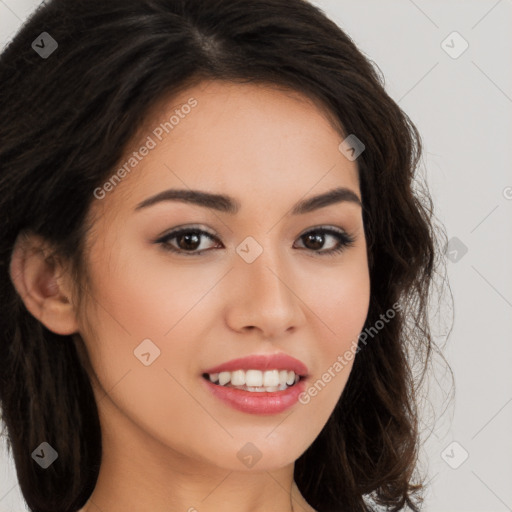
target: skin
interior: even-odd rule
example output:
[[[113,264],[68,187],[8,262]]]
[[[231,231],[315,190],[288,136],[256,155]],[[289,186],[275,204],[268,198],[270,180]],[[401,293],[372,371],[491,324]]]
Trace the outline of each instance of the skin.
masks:
[[[29,311],[54,332],[81,337],[93,368],[91,375],[102,425],[103,459],[96,488],[81,512],[119,512],[129,510],[208,512],[267,512],[314,511],[301,495],[293,479],[294,463],[322,430],[343,391],[354,361],[350,362],[306,405],[298,403],[281,414],[257,415],[236,411],[205,390],[201,375],[206,368],[249,354],[285,352],[307,364],[310,386],[356,341],[368,313],[370,286],[361,205],[343,201],[302,215],[290,215],[294,203],[340,186],[349,188],[361,199],[356,162],[348,160],[337,148],[344,137],[333,127],[321,105],[296,92],[268,86],[215,81],[196,85],[154,110],[141,131],[141,141],[192,96],[199,103],[104,199],[94,199],[90,213],[95,220],[87,256],[91,281],[85,311],[79,312],[71,299],[76,288],[60,265],[50,266],[39,253],[17,245],[12,258],[12,278]],[[162,202],[135,212],[137,203],[168,188],[194,189],[231,195],[242,205],[235,215],[177,201]],[[168,252],[156,240],[181,225],[203,229],[218,237],[219,241],[200,237],[202,254],[190,256]],[[337,238],[327,234],[318,248],[300,236],[319,226],[342,229],[354,237],[354,245],[333,256],[319,253],[338,246]],[[250,235],[264,250],[250,265],[236,253],[236,247]],[[133,352],[147,337],[160,349],[160,356],[145,367]],[[243,465],[236,454],[250,441],[263,455],[251,469]],[[44,247],[44,242],[34,236],[31,245]],[[179,249],[180,238],[166,241]],[[136,143],[127,155],[141,146]]]

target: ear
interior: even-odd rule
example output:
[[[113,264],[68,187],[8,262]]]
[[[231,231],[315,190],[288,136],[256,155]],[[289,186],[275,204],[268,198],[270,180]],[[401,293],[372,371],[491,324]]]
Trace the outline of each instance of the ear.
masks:
[[[61,335],[69,335],[78,331],[78,326],[74,308],[69,299],[71,295],[70,280],[63,278],[64,270],[50,255],[50,245],[39,236],[34,234],[20,233],[13,248],[10,265],[10,277],[17,291],[21,297],[28,311],[51,331]]]

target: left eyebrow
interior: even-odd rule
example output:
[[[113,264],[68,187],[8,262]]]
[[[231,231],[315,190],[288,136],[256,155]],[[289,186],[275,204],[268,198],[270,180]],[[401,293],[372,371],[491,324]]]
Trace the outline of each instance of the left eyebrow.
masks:
[[[207,208],[230,214],[235,214],[240,210],[241,206],[240,202],[233,198],[227,195],[210,193],[196,190],[172,189],[168,189],[146,199],[136,206],[135,211],[148,207],[163,201],[177,201],[195,204]],[[300,215],[341,202],[350,202],[362,206],[361,200],[353,190],[343,187],[338,187],[327,192],[302,200],[295,204],[291,211],[292,215]]]

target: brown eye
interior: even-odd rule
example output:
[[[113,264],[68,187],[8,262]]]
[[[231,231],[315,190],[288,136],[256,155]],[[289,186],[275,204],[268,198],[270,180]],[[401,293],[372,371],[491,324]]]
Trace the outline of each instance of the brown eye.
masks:
[[[325,237],[322,235],[318,233],[311,233],[303,236],[304,242],[304,243],[309,249],[316,250],[320,250],[325,242]]]
[[[306,248],[318,253],[320,255],[330,255],[338,253],[349,247],[354,245],[355,239],[346,233],[332,228],[321,228],[312,230],[302,235],[300,238]],[[325,250],[321,250],[324,246],[329,237],[337,240],[337,244],[333,248],[329,248]]]
[[[197,255],[209,249],[202,246],[201,250],[197,250],[203,243],[204,238],[214,241],[218,239],[206,231],[196,229],[186,228],[172,232],[156,241],[158,243],[162,245],[164,249],[169,251],[187,255]],[[176,240],[176,243],[171,243],[172,240]]]
[[[177,243],[180,249],[189,250],[196,250],[200,244],[200,240],[201,236],[195,233],[191,234],[183,234],[176,237]]]

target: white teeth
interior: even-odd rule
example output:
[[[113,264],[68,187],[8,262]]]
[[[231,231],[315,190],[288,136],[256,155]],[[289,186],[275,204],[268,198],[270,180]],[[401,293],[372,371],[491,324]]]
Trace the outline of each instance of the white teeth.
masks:
[[[265,371],[263,377],[263,386],[266,387],[276,387],[276,390],[279,383],[279,371],[277,370],[272,370],[268,371]]]
[[[246,385],[252,387],[261,387],[263,384],[263,373],[259,370],[247,370],[246,372],[245,370],[246,380]]]
[[[225,385],[230,382],[231,376],[231,372],[220,372],[219,375],[219,384],[221,385]]]
[[[222,386],[230,385],[234,387],[239,387],[250,391],[263,392],[281,391],[294,384],[300,379],[300,375],[296,375],[294,371],[272,369],[266,371],[252,370],[238,370],[231,372],[224,371],[219,373],[208,374],[209,380]]]
[[[238,370],[231,373],[231,384],[234,386],[242,386],[246,384],[246,379],[245,372],[242,370]]]

